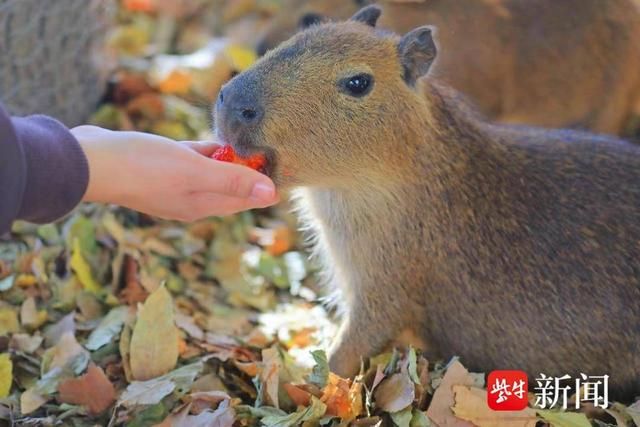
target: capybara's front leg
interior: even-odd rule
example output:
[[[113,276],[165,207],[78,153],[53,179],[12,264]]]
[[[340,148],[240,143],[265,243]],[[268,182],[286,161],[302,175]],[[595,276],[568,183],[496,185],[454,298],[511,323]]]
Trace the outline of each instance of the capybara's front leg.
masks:
[[[396,325],[383,322],[373,316],[371,312],[363,307],[358,308],[363,311],[352,310],[345,318],[329,351],[329,364],[332,372],[346,378],[356,375],[359,371],[361,358],[373,356],[383,350],[394,337],[393,332],[397,333]]]

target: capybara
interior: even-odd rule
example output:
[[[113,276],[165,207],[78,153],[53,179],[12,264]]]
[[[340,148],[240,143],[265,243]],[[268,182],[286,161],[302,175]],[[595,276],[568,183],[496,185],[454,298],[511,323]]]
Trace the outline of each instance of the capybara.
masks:
[[[313,26],[278,47],[224,87],[215,106],[216,133],[242,156],[264,154],[268,160],[267,172],[283,190],[293,189],[303,222],[312,234],[327,284],[340,292],[339,303],[345,315],[330,354],[330,366],[340,375],[352,375],[358,370],[361,356],[374,356],[406,329],[418,336],[428,354],[443,357],[459,355],[472,370],[521,369],[532,375],[609,374],[612,393],[640,392],[640,146],[616,138],[580,132],[490,123],[452,89],[429,72],[437,54],[431,27],[420,27],[400,37],[373,27],[381,9],[369,5],[347,22]]]

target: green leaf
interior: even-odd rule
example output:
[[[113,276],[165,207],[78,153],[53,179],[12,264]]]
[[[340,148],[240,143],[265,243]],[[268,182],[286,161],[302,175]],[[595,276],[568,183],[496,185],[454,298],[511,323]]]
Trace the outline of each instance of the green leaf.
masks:
[[[328,381],[329,369],[327,357],[326,353],[322,350],[318,350],[311,352],[311,354],[317,364],[313,368],[311,374],[307,378],[308,382],[315,385],[321,389],[325,387]]]
[[[37,231],[37,235],[47,243],[47,244],[52,245],[56,244],[60,242],[60,235],[58,229],[55,225],[51,224],[47,224],[38,227]]]
[[[277,287],[281,289],[288,289],[290,286],[287,269],[284,261],[275,257],[264,251],[262,251],[256,268],[256,273],[263,276]]]
[[[392,420],[394,424],[398,427],[410,427],[410,424],[413,417],[412,411],[412,407],[408,407],[403,410],[396,412],[390,414]]]
[[[73,244],[75,239],[78,239],[81,252],[86,255],[92,255],[98,250],[95,233],[95,227],[92,221],[83,215],[79,215],[74,218],[69,232],[68,241]]]
[[[167,416],[168,412],[165,406],[161,403],[157,403],[145,409],[137,414],[134,419],[128,422],[127,425],[129,427],[143,427],[152,426],[161,423]]]
[[[97,350],[109,343],[120,333],[126,319],[128,312],[128,306],[119,306],[112,309],[102,320],[98,326],[90,335],[85,345],[86,348],[93,351]]]
[[[429,427],[433,425],[432,423],[426,415],[425,413],[417,409],[413,410],[412,418],[410,423],[410,427]]]
[[[387,352],[370,358],[370,366],[374,366],[382,365],[386,367],[389,364],[393,357],[393,353],[391,352]]]
[[[587,418],[583,413],[561,412],[545,410],[536,410],[537,414],[545,421],[549,423],[554,427],[591,427],[591,424]]]
[[[266,427],[289,427],[301,425],[304,421],[316,421],[323,417],[327,409],[325,404],[315,397],[312,396],[311,400],[311,404],[308,408],[303,408],[294,413],[282,416],[266,416],[261,419],[261,424]]]
[[[415,349],[410,346],[408,354],[408,372],[411,379],[415,384],[420,384],[420,380],[417,373],[417,357]]]

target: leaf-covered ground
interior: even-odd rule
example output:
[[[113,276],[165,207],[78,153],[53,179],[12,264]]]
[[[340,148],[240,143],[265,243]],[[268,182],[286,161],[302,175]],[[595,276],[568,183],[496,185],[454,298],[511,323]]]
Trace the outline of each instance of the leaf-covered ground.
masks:
[[[490,411],[486,406],[483,374],[471,374],[455,359],[445,364],[427,360],[413,349],[401,349],[363,361],[362,373],[354,381],[330,374],[324,350],[336,328],[320,301],[322,295],[286,207],[185,224],[162,221],[116,207],[85,205],[57,225],[16,224],[9,239],[0,241],[0,425],[126,426],[333,426],[337,425],[456,426],[533,426],[539,423],[568,426],[640,425],[640,405],[616,405],[605,411],[586,406],[581,412],[554,412],[529,409],[515,413]],[[209,123],[207,106],[223,82],[255,61],[252,53],[229,41],[207,44],[206,20],[194,19],[203,1],[189,0],[175,1],[173,9],[158,11],[149,0],[124,0],[118,13],[119,25],[110,37],[110,47],[120,61],[109,94],[92,121],[111,128],[150,131],[178,139],[207,137]],[[278,2],[235,1],[217,12],[229,28],[253,28]],[[205,46],[199,54],[167,57],[160,52],[190,51]],[[236,16],[254,16],[247,21]]]

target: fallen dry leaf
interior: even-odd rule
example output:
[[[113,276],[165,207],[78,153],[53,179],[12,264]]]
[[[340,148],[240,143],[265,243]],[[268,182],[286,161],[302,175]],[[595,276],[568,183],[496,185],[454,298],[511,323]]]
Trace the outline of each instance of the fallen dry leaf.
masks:
[[[99,293],[101,289],[100,285],[94,278],[90,266],[85,259],[81,251],[80,239],[76,238],[73,241],[73,253],[70,262],[70,266],[74,272],[78,280],[88,292]]]
[[[328,379],[328,383],[324,389],[321,401],[326,404],[326,413],[335,416],[348,420],[354,419],[362,410],[361,391],[360,384],[357,386],[349,381],[330,372]]]
[[[36,329],[47,321],[47,312],[43,310],[44,311],[38,311],[35,299],[34,297],[28,297],[23,303],[21,307],[20,314],[20,318],[23,326],[30,329]]]
[[[149,293],[142,285],[139,278],[139,269],[137,261],[132,256],[126,256],[124,260],[125,272],[124,271],[125,281],[125,286],[120,293],[120,297],[127,305],[135,305],[143,302],[148,298]]]
[[[427,411],[427,416],[440,427],[473,427],[472,423],[462,420],[454,415],[451,409],[455,403],[455,398],[453,388],[454,385],[474,386],[474,381],[470,374],[459,361],[455,360],[449,366],[439,386],[436,390],[430,405]]]
[[[20,399],[20,412],[24,415],[32,413],[46,403],[48,399],[40,395],[31,389],[27,389],[21,394]]]
[[[5,353],[0,355],[0,399],[8,397],[11,387],[13,379],[13,372],[12,374],[13,365],[9,354]]]
[[[88,353],[77,341],[74,334],[70,332],[66,332],[55,346],[47,350],[46,354],[51,358],[46,370],[49,371],[55,368],[63,368],[74,358],[83,353]]]
[[[487,404],[487,391],[478,388],[459,385],[454,385],[453,389],[455,404],[452,409],[455,416],[470,422],[479,427],[535,427],[537,420],[536,411],[530,408],[526,408],[520,411],[496,411],[489,408]]]
[[[97,415],[109,408],[116,401],[116,391],[113,385],[106,376],[101,368],[91,363],[88,368],[87,373],[77,378],[64,380],[58,387],[59,396],[58,400],[65,403],[80,405],[87,407],[90,414]]]
[[[415,397],[415,385],[405,369],[401,372],[393,375],[383,381],[376,389],[374,393],[377,406],[387,412],[391,413],[400,411],[409,406],[413,401]]]
[[[55,345],[59,342],[63,335],[69,333],[73,335],[75,332],[76,326],[75,324],[74,313],[70,313],[62,318],[56,323],[45,328],[44,332],[45,346],[49,347]]]
[[[264,390],[264,398],[266,403],[279,409],[279,390],[280,372],[282,368],[282,362],[278,347],[273,347],[262,351],[263,362],[260,377]]]
[[[129,351],[132,376],[135,380],[142,381],[154,378],[171,371],[176,365],[179,353],[178,342],[178,332],[174,322],[173,302],[170,294],[163,285],[152,293],[141,307],[131,338],[131,343]]]
[[[311,401],[312,394],[294,385],[288,383],[284,383],[283,387],[289,396],[296,406],[305,406],[305,407],[309,405]]]
[[[184,95],[189,92],[193,85],[193,76],[185,71],[176,69],[170,72],[168,76],[161,81],[158,86],[161,93]]]
[[[6,335],[20,331],[20,325],[18,320],[18,316],[15,310],[11,308],[0,307],[0,336]]]
[[[26,334],[13,334],[10,341],[10,348],[15,350],[24,352],[28,354],[33,353],[40,348],[44,340],[42,336],[35,335],[33,336]]]

